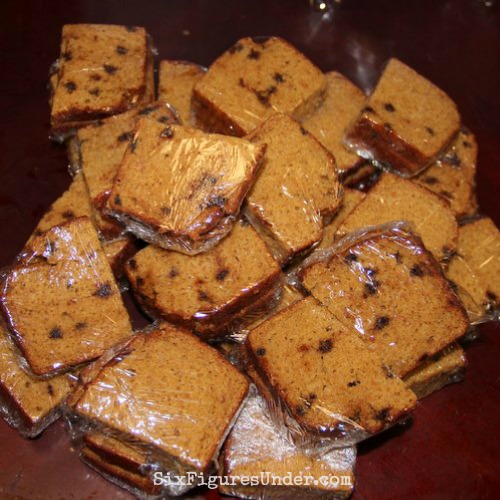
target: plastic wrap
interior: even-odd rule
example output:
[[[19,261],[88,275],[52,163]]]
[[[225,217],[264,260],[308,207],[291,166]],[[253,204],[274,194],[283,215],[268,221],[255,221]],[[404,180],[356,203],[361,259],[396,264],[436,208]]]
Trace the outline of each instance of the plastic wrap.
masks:
[[[336,172],[334,158],[315,138],[296,122],[287,116],[278,114],[268,120],[248,137],[253,142],[267,144],[266,156],[262,170],[247,198],[244,213],[265,241],[278,261],[284,265],[299,257],[318,244],[322,237],[323,224],[328,222],[341,204],[343,191]]]
[[[80,127],[99,120],[107,116],[123,112],[137,105],[154,100],[153,59],[151,41],[143,28],[105,25],[80,24],[63,26],[60,59],[51,69],[51,85],[53,92],[51,99],[51,121],[53,138],[61,142]],[[53,68],[57,69],[57,78],[54,77]]]
[[[215,61],[194,88],[192,103],[196,118],[197,125],[207,131],[240,136],[247,134],[277,112],[287,114],[297,119],[301,119],[321,104],[326,88],[326,78],[306,57],[285,41],[276,37],[243,38]]]
[[[162,492],[177,496],[194,487],[202,479],[201,475],[211,471],[220,448],[246,397],[248,388],[248,381],[216,351],[189,333],[166,324],[161,325],[136,336],[118,351],[112,351],[84,374],[84,387],[71,399],[67,414],[74,439],[78,442],[85,434],[96,431],[116,439],[144,455],[145,462],[139,471],[153,478],[155,473],[162,473],[165,480],[167,475],[187,477],[188,473],[198,474],[193,481],[181,484],[162,484]]]
[[[447,271],[447,276],[452,282],[467,309],[472,324],[476,325],[483,322],[500,320],[500,234],[493,221],[485,216],[474,216],[476,217],[462,219],[459,231],[457,250],[451,259]]]
[[[359,114],[365,103],[365,96],[361,90],[340,73],[332,71],[325,74],[327,81],[327,88],[324,101],[313,113],[302,121],[304,128],[314,135],[323,146],[332,153],[335,158],[337,171],[342,179],[358,169],[364,160],[351,151],[347,150],[343,143],[344,131]]]
[[[352,445],[384,429],[407,416],[416,403],[416,396],[405,387],[404,383],[389,371],[380,358],[366,346],[353,329],[345,326],[311,296],[297,302],[251,331],[246,342],[246,352],[249,361],[248,372],[269,404],[273,421],[286,429],[286,438],[297,446],[316,449],[320,452]]]
[[[32,373],[38,376],[50,376],[96,358],[114,344],[130,336],[131,328],[128,315],[111,271],[92,223],[88,217],[81,217],[53,228],[39,236],[35,237],[4,276],[1,300],[4,315],[15,340]]]
[[[25,437],[32,438],[37,436],[47,427],[60,416],[62,403],[76,384],[77,376],[70,373],[59,375],[46,380],[37,379],[27,374],[22,367],[20,355],[7,332],[5,326],[1,323],[0,328],[0,414],[9,425],[17,430]]]
[[[299,449],[288,441],[283,428],[276,427],[271,418],[265,401],[254,389],[227,439],[219,460],[219,472],[223,479],[220,486],[221,493],[246,498],[290,498],[295,495],[304,498],[347,498],[353,490],[356,449],[352,447],[337,449],[318,455],[318,449]],[[243,485],[241,478],[252,479],[252,484]],[[302,478],[303,484],[296,485],[291,481],[300,481],[296,478]]]
[[[435,194],[413,182],[385,172],[370,190],[365,197],[348,216],[338,230],[340,236],[370,226],[374,226],[395,221],[406,221],[412,223],[415,231],[422,239],[426,247],[438,260],[446,261],[456,248],[458,226],[454,215],[449,206],[448,202]]]
[[[433,162],[452,142],[460,127],[460,118],[456,106],[446,94],[406,65],[396,59],[390,59],[375,89],[369,97],[359,117],[346,132],[344,143],[347,147],[379,168],[390,171],[404,177],[413,177],[421,172]]]
[[[190,62],[174,60],[162,60],[159,65],[158,98],[168,102],[177,110],[182,121],[186,125],[195,126],[195,119],[192,115],[191,104],[192,93],[194,85],[206,72],[206,68]]]
[[[213,340],[228,337],[233,332],[274,306],[278,298],[282,281],[282,275],[279,266],[253,228],[245,220],[239,220],[231,233],[214,248],[206,252],[193,256],[168,251],[152,245],[138,252],[127,264],[126,273],[134,293],[144,310],[153,317],[160,317],[168,321],[189,328],[202,337]]]
[[[399,376],[404,376],[425,360],[465,334],[469,326],[469,321],[463,306],[446,279],[440,266],[426,249],[418,237],[395,226],[387,225],[352,235],[307,261],[298,273],[304,287],[347,327],[354,329],[369,348],[377,353],[389,370]]]
[[[133,140],[126,152],[108,201],[109,212],[124,224],[138,237],[164,248],[191,255],[206,251],[215,246],[232,228],[240,209],[241,204],[257,175],[265,150],[265,145],[254,145],[243,139],[207,134],[197,130],[174,125],[166,126],[151,120],[142,119],[138,123]]]

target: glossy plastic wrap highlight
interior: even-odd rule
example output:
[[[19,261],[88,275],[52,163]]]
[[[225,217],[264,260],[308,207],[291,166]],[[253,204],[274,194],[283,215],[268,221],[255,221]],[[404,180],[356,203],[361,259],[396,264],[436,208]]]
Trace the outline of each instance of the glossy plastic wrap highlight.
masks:
[[[354,472],[356,453],[355,447],[341,448],[320,453],[317,448],[298,448],[289,442],[286,436],[286,429],[278,426],[272,421],[266,402],[254,388],[226,441],[219,460],[219,474],[224,477],[224,484],[219,485],[222,494],[233,495],[243,498],[289,498],[293,495],[302,498],[347,498],[352,491],[354,483]],[[241,485],[241,477],[256,479],[252,485]],[[304,483],[296,485],[285,480],[288,475],[293,482],[302,476]]]
[[[67,370],[98,357],[107,349],[130,336],[131,330],[129,319],[113,275],[91,221],[88,217],[81,217],[55,227],[32,240],[14,264],[4,275],[1,302],[5,318],[13,337],[28,365],[31,372],[37,376],[50,376]]]
[[[52,138],[57,141],[62,142],[79,128],[111,115],[124,112],[131,108],[154,100],[153,54],[151,41],[144,28],[129,28],[122,26],[80,24],[63,26],[60,58],[52,67],[50,73],[50,91]]]
[[[161,324],[133,337],[118,353],[110,352],[83,376],[86,382],[69,404],[68,417],[75,439],[81,440],[83,435],[96,431],[116,439],[145,455],[145,461],[139,470],[150,477],[155,472],[185,476],[189,473],[210,473],[221,446],[246,397],[248,386],[246,378],[240,373],[215,350],[189,333],[166,324]],[[164,484],[164,492],[174,495],[182,494],[197,484]]]
[[[174,125],[168,126],[145,119],[139,121],[132,142],[126,152],[114,183],[108,203],[109,212],[138,237],[161,247],[192,255],[212,248],[230,231],[239,212],[241,204],[257,175],[265,150],[265,144],[255,145],[243,139],[203,133],[197,130]]]

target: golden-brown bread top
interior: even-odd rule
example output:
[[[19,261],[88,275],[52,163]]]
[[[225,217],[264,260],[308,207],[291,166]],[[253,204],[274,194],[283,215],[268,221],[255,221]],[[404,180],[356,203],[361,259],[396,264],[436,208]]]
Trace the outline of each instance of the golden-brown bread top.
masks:
[[[341,435],[342,429],[355,430],[363,429],[370,433],[378,432],[407,413],[416,403],[415,395],[405,387],[402,381],[386,370],[377,354],[371,351],[352,329],[347,328],[312,296],[291,305],[250,332],[247,343],[251,361],[275,393],[284,403],[297,422],[308,432],[316,434]]]
[[[410,181],[385,172],[367,195],[354,209],[339,228],[338,233],[342,235],[369,226],[379,225],[390,221],[406,221],[411,223],[413,231],[420,236],[425,246],[439,260],[448,256],[456,248],[458,228],[454,215],[447,202],[427,189]]]
[[[196,82],[203,76],[206,71],[203,67],[193,63],[185,61],[171,60],[162,60],[159,65],[159,99],[166,101],[173,105],[184,125],[194,125],[191,112],[191,100],[193,88]]]
[[[447,273],[448,277],[458,286],[458,292],[468,310],[476,313],[479,305],[479,313],[500,308],[500,234],[494,222],[487,216],[466,221],[459,227],[457,251],[450,261]]]
[[[344,175],[350,171],[356,169],[364,160],[345,147],[343,143],[344,134],[348,126],[356,119],[364,105],[366,99],[364,93],[355,85],[340,73],[332,71],[325,74],[327,82],[327,88],[324,100],[316,110],[302,121],[304,128],[314,135],[325,148],[332,153],[335,158],[337,169],[340,175]]]
[[[372,160],[384,169],[390,169],[404,176],[412,176],[418,173],[434,159],[450,144],[460,127],[460,118],[456,105],[442,90],[397,59],[390,59],[359,117],[347,133],[345,143],[362,157]]]
[[[323,217],[328,218],[334,214],[342,200],[342,190],[335,168],[335,161],[331,154],[310,134],[295,121],[283,114],[276,114],[250,135],[249,139],[256,144],[265,143],[267,147],[266,155],[259,175],[247,198],[245,212],[260,233],[272,242],[268,244],[278,260],[284,264],[308,249],[322,238]]]
[[[148,311],[173,323],[180,324],[193,329],[200,333],[207,329],[218,331],[222,328],[241,310],[254,304],[263,293],[275,287],[281,275],[279,266],[253,228],[247,222],[240,220],[235,225],[230,234],[211,250],[192,256],[166,250],[151,245],[137,253],[126,265],[126,272],[135,294]]]
[[[464,128],[458,135],[451,147],[447,149],[437,162],[433,163],[430,167],[416,177],[414,181],[448,200],[451,208],[457,217],[474,213],[477,208],[475,201],[475,182],[478,147],[474,135]]]
[[[35,237],[25,251],[6,275],[1,296],[3,311],[17,343],[31,370],[37,375],[45,375],[67,370],[71,367],[99,357],[105,350],[128,337],[131,333],[129,318],[110,268],[104,254],[96,232],[89,218],[82,217],[52,228],[41,236]]]
[[[113,186],[108,206],[115,216],[122,220],[140,237],[163,247],[187,253],[195,253],[207,249],[207,245],[213,245],[231,229],[234,219],[238,215],[242,201],[253,183],[259,169],[265,150],[265,144],[253,144],[243,139],[205,133],[197,130],[176,125],[166,126],[151,120],[143,119],[138,122],[133,141],[127,150]]]
[[[52,101],[51,121],[54,132],[64,128],[70,123],[84,122],[123,112],[140,103],[143,99],[147,84],[148,50],[147,34],[144,28],[90,24],[64,25],[62,32],[61,53],[59,62],[58,79]]]
[[[388,232],[373,236],[369,235],[336,253],[330,260],[314,264],[302,272],[302,283],[342,324],[356,331],[368,347],[377,353],[388,368],[398,376],[404,376],[422,362],[465,334],[469,325],[467,316],[460,302],[453,292],[439,265],[415,236],[401,232]]]
[[[456,343],[453,343],[435,355],[404,377],[404,381],[409,388],[421,399],[440,389],[446,385],[462,380],[467,363],[464,350]]]
[[[246,378],[214,349],[187,332],[163,323],[150,333],[137,335],[128,345],[125,352],[105,366],[94,380],[88,384],[84,393],[74,405],[74,409],[77,414],[122,435],[125,439],[138,441],[175,461],[180,469],[205,471],[213,460],[239,408],[247,394],[248,386]]]
[[[326,87],[326,79],[319,69],[285,40],[275,37],[264,39],[243,38],[218,58],[209,68],[206,74],[195,84],[193,94],[193,108],[196,114],[197,121],[205,130],[236,135],[245,135],[276,112],[285,113],[297,119],[301,119],[321,103]]]
[[[135,126],[138,120],[145,117],[166,125],[178,122],[176,116],[165,102],[159,101],[103,120],[96,124],[79,129],[75,137],[75,141],[79,150],[78,167],[83,170],[93,204],[99,209],[103,208],[111,190],[113,182],[127,148],[132,140]]]
[[[32,437],[42,431],[45,426],[51,423],[53,417],[57,417],[57,411],[76,383],[76,377],[69,374],[58,375],[46,380],[38,379],[30,376],[22,369],[20,356],[4,326],[0,324],[0,405],[3,409],[2,413],[5,419],[5,411],[9,412],[8,422],[23,434]]]
[[[274,490],[284,495],[298,494],[302,498],[307,498],[309,493],[328,495],[335,494],[341,497],[348,496],[353,489],[356,452],[354,447],[335,449],[319,456],[301,449],[286,440],[284,429],[277,428],[270,416],[265,400],[255,392],[248,399],[229,435],[220,458],[221,474],[230,477],[230,482],[220,486],[220,491],[224,494],[233,494],[244,493],[255,498],[261,493],[270,493]],[[309,476],[317,482],[315,486],[312,481],[308,486],[278,485],[274,487],[260,483],[253,486],[241,484],[241,477],[266,477],[260,475],[267,473],[282,479],[291,473],[292,477]],[[323,484],[320,479],[321,477],[338,478],[338,485],[331,481]],[[231,486],[233,479],[236,484]]]

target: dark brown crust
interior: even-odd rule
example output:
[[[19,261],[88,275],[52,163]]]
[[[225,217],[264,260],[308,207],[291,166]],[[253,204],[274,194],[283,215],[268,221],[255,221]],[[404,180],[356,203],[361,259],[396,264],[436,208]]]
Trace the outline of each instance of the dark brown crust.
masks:
[[[368,151],[371,157],[367,158],[380,168],[394,172],[403,177],[413,177],[419,173],[432,162],[433,157],[428,157],[423,154],[417,149],[406,142],[403,138],[399,136],[391,129],[382,125],[377,121],[373,120],[369,114],[365,113],[359,118],[351,129],[347,133],[344,141],[349,148],[355,150],[359,149]],[[455,135],[455,132],[447,140],[443,150],[451,143]],[[358,152],[360,156],[363,154]]]

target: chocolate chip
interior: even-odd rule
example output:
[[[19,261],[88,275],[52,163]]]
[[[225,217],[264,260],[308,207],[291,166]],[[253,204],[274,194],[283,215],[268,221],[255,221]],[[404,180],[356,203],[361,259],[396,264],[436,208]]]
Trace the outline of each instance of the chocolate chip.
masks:
[[[391,125],[388,123],[384,123],[384,129],[387,131],[391,132],[393,130]]]
[[[384,107],[387,111],[392,113],[393,112],[395,111],[395,107],[390,103],[386,103],[384,106]]]
[[[89,91],[90,94],[94,96],[99,96],[100,94],[100,89],[96,87],[97,88],[94,88],[90,90]]]
[[[389,324],[390,320],[390,318],[386,316],[381,316],[377,318],[375,325],[375,329],[380,330],[387,326]]]
[[[295,410],[298,416],[304,416],[306,412],[304,408],[301,406],[297,406]]]
[[[246,85],[243,78],[240,77],[238,81],[239,86],[243,88],[247,87],[246,86]]]
[[[364,286],[364,296],[367,297],[367,296],[376,294],[377,291],[380,284],[380,282],[376,280],[371,281],[373,282],[366,282]]]
[[[256,355],[260,357],[265,355],[266,353],[266,352],[265,348],[261,347],[259,347],[256,351]]]
[[[426,130],[429,134],[429,135],[434,136],[435,132],[434,131],[431,127],[426,126],[426,128],[425,126]]]
[[[471,146],[471,144],[467,141],[463,141],[462,144],[464,148],[470,148]]]
[[[488,290],[487,289],[486,294],[487,298],[491,301],[496,302],[498,299],[497,295],[494,293]]]
[[[385,364],[381,366],[385,374],[386,378],[390,379],[395,378],[395,376],[391,369],[386,365]]]
[[[237,43],[234,45],[229,49],[228,50],[229,53],[232,54],[239,52],[243,49],[243,46],[239,43]]]
[[[122,203],[120,195],[115,195],[114,202],[116,205],[121,206],[122,204]]]
[[[53,396],[54,394],[54,390],[52,385],[50,384],[48,384],[47,387],[47,391],[50,396]]]
[[[128,267],[132,270],[134,271],[137,270],[137,263],[135,259],[130,259],[128,262]]]
[[[260,52],[255,50],[256,49],[251,49],[247,57],[250,59],[257,60],[260,58],[261,54]]]
[[[152,106],[148,106],[143,109],[138,113],[140,117],[141,116],[146,116],[150,114],[157,109],[156,107]]]
[[[81,330],[86,328],[87,327],[87,323],[85,322],[77,322],[75,325],[75,329],[77,330]]]
[[[354,387],[360,384],[360,381],[358,380],[355,380],[348,382],[347,386],[350,387]]]
[[[171,127],[167,127],[160,133],[160,137],[163,138],[169,138],[169,139],[174,137],[174,133]]]
[[[62,213],[63,218],[66,219],[71,219],[75,217],[74,211],[68,210]]]
[[[398,264],[400,264],[402,263],[402,259],[401,255],[399,251],[398,251],[393,254],[392,254]]]
[[[276,90],[277,90],[275,86],[269,86],[268,89],[260,91],[254,91],[260,103],[267,107],[269,106],[269,99],[272,94],[276,92]]]
[[[200,291],[199,290],[198,295],[199,300],[203,301],[207,301],[210,302],[211,300],[209,296],[204,291]]]
[[[172,122],[173,120],[171,116],[167,115],[163,115],[157,119],[158,122],[163,124]]]
[[[279,73],[275,73],[274,76],[274,80],[278,83],[283,83],[285,80],[283,75]]]
[[[119,55],[123,55],[127,54],[128,50],[128,49],[120,45],[116,47],[116,51]]]
[[[416,264],[414,264],[410,270],[410,275],[416,277],[422,277],[424,274],[424,272],[420,265]]]
[[[383,422],[387,421],[390,415],[390,408],[386,408],[382,409],[375,414],[375,419]]]
[[[72,57],[72,52],[68,50],[66,50],[61,54],[62,58],[66,61],[71,61],[73,56]]]
[[[348,263],[356,262],[358,261],[358,257],[356,254],[352,253],[348,253],[345,258],[344,260]]]
[[[348,418],[352,421],[359,423],[361,419],[361,411],[358,407],[358,409],[356,409],[354,413]]]
[[[141,287],[144,285],[144,279],[141,277],[137,277],[136,280],[136,286]]]
[[[77,89],[77,86],[75,82],[69,81],[64,84],[65,89],[66,87],[67,92],[71,94],[72,93]]]
[[[169,278],[174,278],[178,276],[179,274],[178,270],[174,267],[172,267],[168,274]]]
[[[310,393],[308,396],[308,401],[312,401],[311,402],[317,399],[317,395],[314,393]]]
[[[430,185],[434,185],[439,182],[437,178],[432,176],[427,176],[423,178],[422,177],[422,181],[427,184]]]
[[[26,381],[25,383],[25,387],[30,387],[31,384],[30,381]]]
[[[133,137],[133,133],[129,131],[130,132],[125,132],[118,136],[117,140],[119,141],[117,142],[125,142],[131,140]]]
[[[330,352],[333,348],[333,343],[332,339],[324,339],[326,340],[321,340],[319,343],[318,351],[322,353],[326,353]]]
[[[227,269],[222,269],[217,273],[216,278],[218,281],[222,281],[226,278],[229,273],[229,270]]]
[[[62,337],[62,332],[60,328],[59,327],[55,327],[51,329],[49,333],[49,338],[54,339],[61,339]]]
[[[112,65],[104,64],[104,69],[108,74],[113,75],[117,72],[118,68],[116,66]]]
[[[308,135],[308,131],[302,126],[300,126],[300,130],[303,136],[304,134],[305,136]]]
[[[101,298],[105,298],[111,295],[112,293],[112,288],[110,284],[109,283],[105,283],[100,286],[97,291],[94,292],[93,295]]]
[[[364,113],[373,113],[374,111],[373,107],[367,106],[362,109],[363,114]]]
[[[101,75],[97,74],[96,74],[95,73],[90,75],[90,79],[92,79],[94,81],[99,81],[102,79]]]
[[[442,158],[442,161],[454,167],[458,167],[462,164],[461,163],[460,159],[456,153],[457,152],[453,152],[452,154],[446,155]]]

